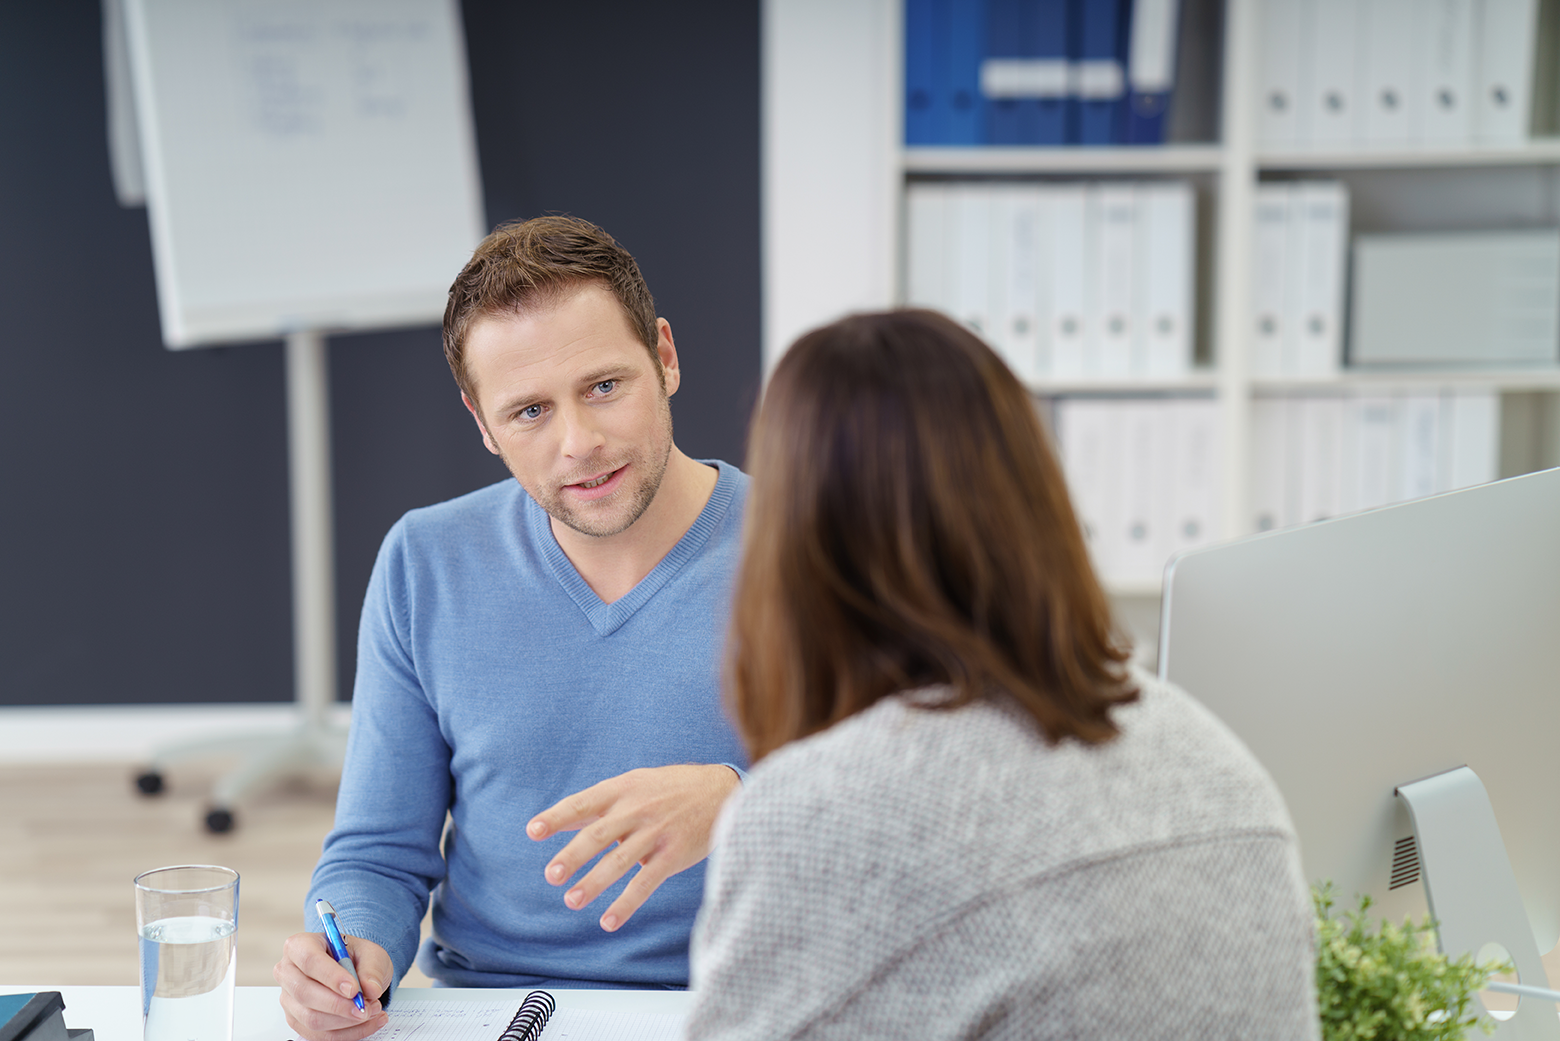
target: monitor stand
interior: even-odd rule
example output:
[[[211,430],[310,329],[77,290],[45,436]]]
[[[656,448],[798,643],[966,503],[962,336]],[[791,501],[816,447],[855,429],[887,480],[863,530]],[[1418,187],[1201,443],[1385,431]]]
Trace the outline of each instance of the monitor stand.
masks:
[[[1397,794],[1407,803],[1419,849],[1427,903],[1436,924],[1440,948],[1450,960],[1469,953],[1476,957],[1487,943],[1503,945],[1516,967],[1520,989],[1493,982],[1488,989],[1516,992],[1521,999],[1515,1014],[1499,1023],[1493,1036],[1501,1041],[1560,1041],[1560,1020],[1543,965],[1486,789],[1474,771],[1464,766],[1397,787]]]

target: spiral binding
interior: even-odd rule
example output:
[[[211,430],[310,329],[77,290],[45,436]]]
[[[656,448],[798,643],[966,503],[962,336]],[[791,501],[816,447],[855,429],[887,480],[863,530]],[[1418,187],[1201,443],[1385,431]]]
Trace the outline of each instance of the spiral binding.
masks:
[[[532,991],[527,995],[507,1028],[497,1041],[537,1041],[555,1008],[555,998],[545,991]]]

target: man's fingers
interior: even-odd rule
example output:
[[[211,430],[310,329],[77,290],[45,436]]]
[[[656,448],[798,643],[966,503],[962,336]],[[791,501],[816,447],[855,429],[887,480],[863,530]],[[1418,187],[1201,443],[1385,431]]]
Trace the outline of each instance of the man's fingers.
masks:
[[[578,834],[549,861],[543,876],[553,886],[569,885],[573,876],[596,857],[601,857],[584,877],[570,886],[564,898],[568,908],[584,908],[638,865],[643,865],[601,919],[604,930],[613,931],[629,918],[664,879],[702,860],[708,852],[710,830],[725,798],[738,783],[738,773],[725,766],[680,764],[671,766],[637,769],[607,780],[567,798],[532,819],[527,830],[532,839],[546,838],[559,830],[578,829]]]
[[[387,1022],[378,999],[384,988],[373,985],[392,974],[388,954],[375,943],[355,937],[347,937],[356,965],[362,974],[365,1010],[358,1010],[352,1000],[360,985],[328,955],[322,934],[299,933],[287,938],[281,959],[273,969],[273,976],[281,989],[280,1002],[289,1026],[301,1037],[313,1041],[358,1041],[377,1031]]]
[[[297,1025],[311,1041],[318,1036],[341,1031],[355,1031],[367,1024],[380,1020],[385,1012],[375,1001],[361,1014],[353,1006],[351,1015],[335,1014],[321,1009],[309,1007],[289,1007],[284,1003],[288,1021]]]
[[[600,920],[601,929],[613,933],[628,920],[671,873],[663,868],[657,859],[653,858],[640,867],[623,891],[602,916]]]
[[[564,898],[567,906],[575,910],[586,906],[630,871],[654,851],[654,838],[642,832],[628,834],[604,852],[587,874],[568,890]],[[574,841],[579,843],[583,834]]]
[[[630,843],[630,848],[618,854],[628,858],[612,878],[620,877],[637,860],[649,852],[655,839],[643,829],[645,822],[639,815],[615,812],[578,829],[578,833],[555,855],[544,870],[544,876],[548,882],[556,886],[564,884],[606,849],[620,849],[613,844]]]
[[[341,1027],[349,1023],[358,1024],[378,1010],[377,994],[372,999],[365,997],[365,1010],[360,1012],[352,1000],[318,980],[311,978],[283,960],[274,968],[273,976],[283,991],[282,1004],[301,1018],[312,1013],[312,1025],[317,1028]]]
[[[286,1016],[286,1022],[293,1032],[306,1041],[360,1041],[381,1029],[388,1023],[388,1015],[381,1011],[364,1021],[346,1026],[333,1027],[316,1023],[310,1016],[296,1017],[291,1013]]]
[[[376,943],[346,934],[345,938],[354,963],[365,1002],[376,999],[388,989],[393,972],[393,965],[387,951]]]
[[[393,972],[392,965],[387,952],[377,944],[349,934],[343,935],[358,975],[357,980],[331,956],[322,933],[303,933],[288,938],[284,945],[284,960],[292,962],[302,973],[349,1000],[361,990],[366,1001],[383,993]]]
[[[538,814],[527,824],[526,833],[532,840],[541,840],[563,831],[578,829],[597,819],[613,801],[612,787],[617,779],[613,778],[571,795]]]
[[[300,933],[289,937],[284,944],[284,961],[292,964],[305,976],[318,982],[332,991],[338,991],[344,986],[352,983],[352,976],[335,961],[328,951],[323,933]]]

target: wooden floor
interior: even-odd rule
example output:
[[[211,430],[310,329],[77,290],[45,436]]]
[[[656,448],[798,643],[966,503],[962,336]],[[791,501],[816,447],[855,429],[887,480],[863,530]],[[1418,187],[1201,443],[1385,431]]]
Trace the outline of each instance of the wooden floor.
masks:
[[[273,986],[271,971],[286,936],[301,929],[307,884],[334,811],[334,787],[322,780],[261,796],[240,810],[238,828],[226,835],[210,835],[202,826],[205,795],[220,764],[194,765],[169,774],[165,793],[150,799],[133,792],[131,765],[0,766],[0,981],[9,984],[137,984],[138,962],[132,878],[148,868],[183,863],[208,863],[229,866],[241,874],[237,983]],[[427,985],[429,981],[413,968],[404,984]]]

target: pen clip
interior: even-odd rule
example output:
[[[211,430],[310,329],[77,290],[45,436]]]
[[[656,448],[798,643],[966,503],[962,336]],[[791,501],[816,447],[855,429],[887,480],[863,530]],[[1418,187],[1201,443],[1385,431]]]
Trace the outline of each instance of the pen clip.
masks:
[[[332,949],[332,954],[339,959],[347,953],[344,938],[341,934],[333,906],[327,900],[319,899],[316,903],[316,911],[322,922],[328,943]]]

